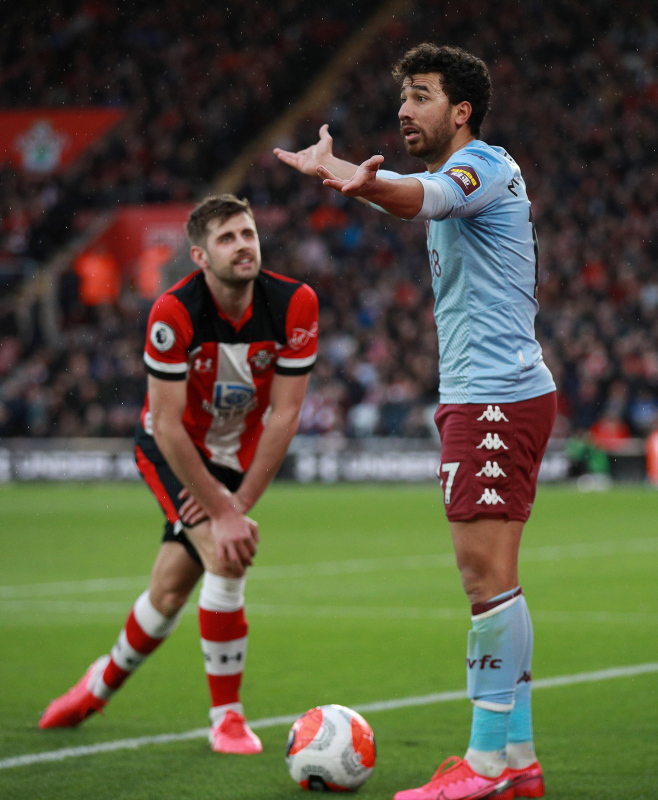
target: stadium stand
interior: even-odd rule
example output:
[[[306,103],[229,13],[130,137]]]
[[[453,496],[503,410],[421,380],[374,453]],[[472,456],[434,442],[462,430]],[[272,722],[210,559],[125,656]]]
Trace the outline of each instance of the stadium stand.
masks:
[[[644,437],[658,425],[658,272],[657,156],[658,124],[658,27],[645,4],[622,7],[607,0],[552,0],[528,5],[509,0],[443,6],[412,2],[359,57],[356,68],[336,77],[334,98],[277,140],[294,149],[314,141],[320,124],[329,122],[337,153],[356,161],[382,151],[389,169],[418,170],[403,151],[395,122],[397,88],[389,75],[390,64],[409,46],[431,37],[462,46],[485,58],[493,71],[495,94],[483,138],[508,149],[521,166],[532,199],[541,245],[541,309],[536,328],[560,392],[559,438],[587,433],[604,448],[632,436]],[[38,261],[69,236],[78,210],[125,202],[189,200],[205,191],[217,172],[225,168],[247,132],[260,133],[289,102],[300,64],[314,62],[313,75],[344,34],[332,36],[346,16],[337,13],[332,24],[296,25],[304,3],[288,1],[279,15],[275,31],[256,28],[249,48],[233,15],[204,17],[171,0],[171,13],[154,16],[152,3],[124,20],[102,3],[68,3],[66,15],[31,27],[14,16],[10,48],[3,55],[0,103],[111,103],[130,109],[129,119],[65,175],[44,184],[7,171],[2,193],[4,252]],[[253,202],[262,234],[265,264],[271,269],[310,281],[321,300],[321,354],[301,420],[306,434],[433,436],[430,412],[436,401],[436,340],[423,228],[376,215],[279,165],[265,149],[245,175],[239,191]],[[64,348],[49,347],[34,310],[16,314],[16,304],[0,301],[0,436],[130,435],[140,400],[143,303],[125,289],[115,304],[89,308],[80,303],[78,286],[69,271],[58,288],[66,322]],[[238,62],[258,52],[256,88],[267,96],[235,98],[230,57],[202,76],[197,57],[211,49],[212,25]],[[222,106],[221,119],[208,112]],[[173,33],[190,31],[181,41]]]

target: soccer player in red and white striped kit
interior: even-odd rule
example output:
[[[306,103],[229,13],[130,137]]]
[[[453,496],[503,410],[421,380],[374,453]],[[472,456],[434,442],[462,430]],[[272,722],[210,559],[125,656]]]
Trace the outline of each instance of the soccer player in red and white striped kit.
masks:
[[[199,622],[202,649],[211,698],[210,741],[214,751],[245,754],[261,752],[263,745],[247,724],[239,692],[245,662],[248,628],[244,613],[245,574],[254,557],[258,540],[258,525],[247,515],[277,472],[296,429],[311,370],[317,357],[318,299],[310,286],[261,269],[260,241],[250,204],[230,194],[209,198],[192,211],[186,225],[192,261],[200,268],[177,283],[155,301],[149,317],[144,359],[148,377],[148,390],[136,436],[137,467],[166,515],[164,538],[154,565],[149,588],[137,599],[111,652],[98,658],[75,686],[48,706],[39,723],[40,728],[73,727],[104,707],[112,695],[175,628],[184,605],[200,577]]]

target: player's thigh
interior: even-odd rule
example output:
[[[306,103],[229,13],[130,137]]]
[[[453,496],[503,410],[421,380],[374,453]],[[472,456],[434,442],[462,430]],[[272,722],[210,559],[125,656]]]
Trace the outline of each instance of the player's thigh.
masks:
[[[182,545],[187,553],[200,569],[206,568],[215,571],[216,552],[209,531],[208,521],[204,520],[192,527],[184,526],[179,516],[179,511],[184,501],[179,495],[184,486],[171,468],[152,438],[141,429],[137,432],[135,449],[137,465],[142,476],[161,507],[166,519],[162,544],[176,543]],[[243,476],[230,468],[211,463],[203,453],[199,452],[206,468],[211,475],[226,486],[232,493],[239,488]],[[201,556],[196,547],[197,542],[204,550],[205,556]]]
[[[182,545],[177,542],[164,542],[161,546],[152,570],[149,591],[149,596],[154,607],[166,616],[172,616],[184,605],[202,573],[204,569],[193,559]]]

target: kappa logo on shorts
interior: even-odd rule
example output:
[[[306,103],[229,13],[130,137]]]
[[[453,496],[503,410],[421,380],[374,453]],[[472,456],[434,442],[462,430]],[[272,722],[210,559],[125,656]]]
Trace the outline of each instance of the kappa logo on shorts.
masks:
[[[506,450],[509,449],[499,437],[498,432],[493,435],[488,431],[481,443],[477,447],[478,450],[484,447],[489,450],[498,450],[502,448]]]
[[[509,422],[509,420],[501,410],[497,404],[494,408],[490,403],[487,408],[477,420],[478,421],[486,420],[490,422],[498,422],[500,421]]]
[[[505,473],[496,461],[493,462],[487,461],[485,465],[477,474],[476,472],[476,477],[480,477],[483,476],[489,478],[507,477]]]
[[[482,185],[478,174],[474,168],[468,165],[460,165],[452,167],[443,173],[454,181],[462,190],[467,197]]]
[[[480,504],[485,503],[488,505],[505,504],[505,502],[495,489],[485,488],[483,493],[480,499],[475,504]]]

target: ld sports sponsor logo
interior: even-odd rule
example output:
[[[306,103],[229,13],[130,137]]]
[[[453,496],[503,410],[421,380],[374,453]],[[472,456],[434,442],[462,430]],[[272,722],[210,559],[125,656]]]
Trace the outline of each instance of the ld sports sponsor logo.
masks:
[[[215,408],[225,410],[243,410],[249,406],[255,393],[254,387],[241,384],[222,382],[216,382],[214,388],[214,395],[213,399]]]
[[[295,350],[301,350],[308,344],[310,340],[318,336],[318,323],[314,322],[309,330],[306,330],[300,327],[294,328],[291,335],[288,340],[288,343],[291,348]]]
[[[467,197],[481,186],[481,181],[476,171],[473,167],[465,165],[460,165],[448,169],[444,174],[453,180],[462,190]]]

